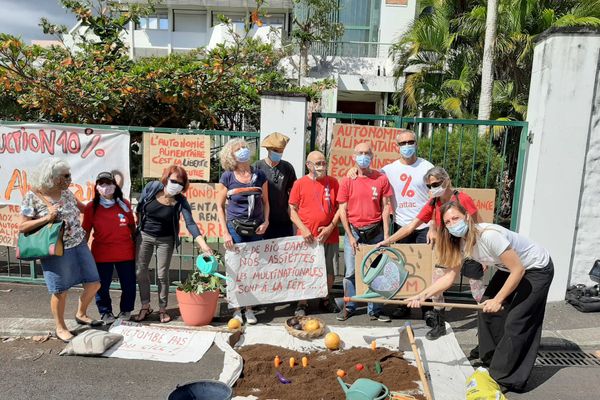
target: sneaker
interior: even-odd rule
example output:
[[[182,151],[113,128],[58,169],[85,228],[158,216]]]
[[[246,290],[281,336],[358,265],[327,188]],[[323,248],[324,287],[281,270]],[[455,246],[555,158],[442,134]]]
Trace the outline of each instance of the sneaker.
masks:
[[[112,312],[110,312],[102,314],[101,318],[102,322],[106,325],[110,325],[110,324],[114,323],[115,319],[116,319]]]
[[[294,314],[295,317],[302,317],[306,316],[306,312],[307,306],[306,304],[298,304]]]
[[[372,321],[376,320],[380,322],[391,322],[391,318],[390,317],[379,312],[374,312],[376,313],[370,313],[369,316]]]
[[[128,312],[120,312],[117,317],[117,318],[125,321],[129,321],[131,318],[131,312],[127,311]]]
[[[355,311],[350,309],[344,309],[346,310],[342,310],[337,314],[336,319],[339,321],[344,321],[351,317],[355,314]]]
[[[246,310],[245,313],[245,315],[247,323],[252,325],[257,323],[258,321],[253,311],[254,310]]]
[[[239,310],[235,310],[233,314],[233,319],[235,319],[239,321],[239,322],[243,324],[243,319],[242,312]]]

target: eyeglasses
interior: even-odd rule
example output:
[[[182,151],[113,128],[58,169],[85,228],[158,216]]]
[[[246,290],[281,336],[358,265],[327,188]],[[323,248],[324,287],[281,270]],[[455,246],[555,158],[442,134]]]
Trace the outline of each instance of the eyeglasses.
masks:
[[[184,186],[184,183],[178,181],[173,179],[169,179],[169,182],[173,184],[177,184],[183,186]]]
[[[327,166],[327,161],[323,160],[324,161],[319,161],[315,162],[309,161],[309,163],[314,165],[317,166]]]
[[[445,182],[442,180],[440,181],[434,182],[430,184],[426,184],[427,189],[436,188],[442,185]]]
[[[411,140],[407,141],[398,142],[396,143],[400,146],[410,145],[413,145],[417,142],[414,140]]]

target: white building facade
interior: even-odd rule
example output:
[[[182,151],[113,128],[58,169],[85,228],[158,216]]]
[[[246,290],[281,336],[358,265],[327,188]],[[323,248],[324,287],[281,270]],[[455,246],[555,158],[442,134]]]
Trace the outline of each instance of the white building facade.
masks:
[[[309,62],[311,68],[308,80],[329,77],[337,81],[337,89],[330,92],[330,111],[372,114],[381,114],[385,112],[391,94],[399,90],[403,81],[396,81],[392,75],[393,63],[388,54],[391,46],[414,20],[416,11],[416,0],[340,0],[340,10],[336,19],[345,26],[344,36],[334,43],[317,43],[312,46]],[[125,35],[132,58],[159,56],[188,51],[201,47],[211,47],[230,40],[229,28],[220,21],[220,14],[232,20],[234,32],[243,33],[245,17],[255,8],[255,0],[164,0],[157,8],[154,14],[141,19],[139,24],[131,23]],[[287,39],[292,25],[293,5],[292,0],[270,0],[265,3],[266,16],[261,17],[264,26],[254,28],[248,35],[272,42],[277,46],[281,46],[281,38]],[[289,79],[298,78],[298,55],[285,59],[282,65]],[[135,0],[120,0],[124,3],[140,2]]]

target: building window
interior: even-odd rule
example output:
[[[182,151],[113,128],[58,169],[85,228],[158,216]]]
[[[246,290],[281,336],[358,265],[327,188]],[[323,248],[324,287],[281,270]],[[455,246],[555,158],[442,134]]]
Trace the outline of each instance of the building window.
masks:
[[[194,32],[203,33],[207,32],[207,16],[206,12],[195,11],[189,10],[173,10],[173,31],[182,32]]]
[[[167,12],[162,12],[151,15],[140,17],[139,21],[136,25],[136,29],[141,30],[169,30],[168,16]]]
[[[232,12],[216,11],[212,11],[212,17],[211,26],[215,26],[221,24],[221,16],[223,16],[231,21],[231,23],[245,23],[247,14],[242,12]]]

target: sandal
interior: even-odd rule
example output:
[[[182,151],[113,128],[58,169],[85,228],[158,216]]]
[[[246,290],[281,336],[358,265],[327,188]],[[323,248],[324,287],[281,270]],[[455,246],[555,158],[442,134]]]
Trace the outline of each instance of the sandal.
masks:
[[[136,322],[141,322],[147,319],[153,312],[153,310],[149,307],[147,308],[141,308],[140,312],[138,314],[135,319]]]
[[[167,323],[171,321],[172,319],[169,314],[165,311],[166,312],[159,312],[160,322],[163,323]]]

